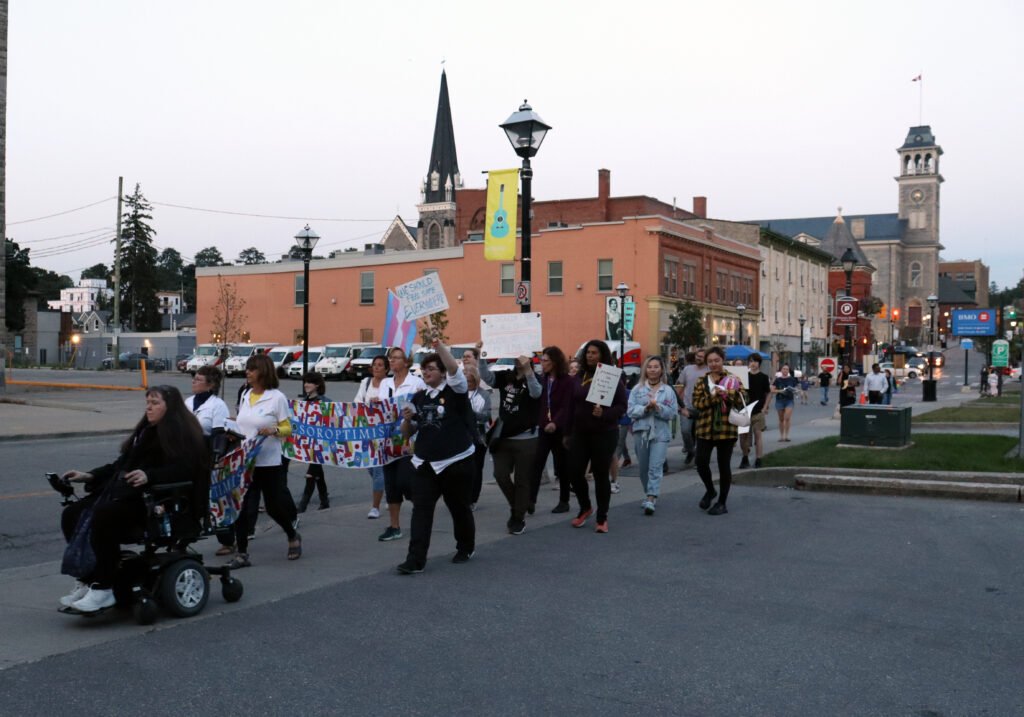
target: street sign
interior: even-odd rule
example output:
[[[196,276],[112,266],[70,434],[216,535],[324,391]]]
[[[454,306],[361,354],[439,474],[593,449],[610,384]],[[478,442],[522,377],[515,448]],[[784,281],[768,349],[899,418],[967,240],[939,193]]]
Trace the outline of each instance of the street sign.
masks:
[[[819,365],[821,371],[825,371],[831,373],[835,371],[836,365],[836,361],[832,358],[822,358]]]
[[[836,302],[836,311],[834,319],[834,324],[838,326],[849,326],[856,325],[857,321],[857,311],[859,302],[856,298],[848,297],[837,297]]]
[[[530,281],[520,281],[516,283],[515,290],[515,303],[518,305],[527,305],[531,303],[530,298]]]
[[[1009,364],[1009,342],[1004,340],[995,340],[992,345],[992,366],[997,367],[1007,367]]]
[[[974,348],[973,339],[963,339],[960,343],[960,348],[966,350],[970,350]]]
[[[952,336],[996,336],[996,312],[990,309],[976,309],[974,310],[952,310]]]

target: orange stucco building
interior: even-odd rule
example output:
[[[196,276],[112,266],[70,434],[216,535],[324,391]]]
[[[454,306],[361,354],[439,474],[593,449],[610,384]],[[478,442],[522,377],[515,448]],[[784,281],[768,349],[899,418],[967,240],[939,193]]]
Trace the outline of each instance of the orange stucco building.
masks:
[[[738,328],[736,304],[746,304],[748,317],[759,315],[759,248],[717,234],[709,227],[694,227],[663,216],[642,216],[595,224],[543,229],[535,233],[532,244],[532,310],[542,312],[543,341],[573,352],[585,340],[605,337],[605,301],[619,282],[626,282],[637,303],[634,336],[646,353],[658,351],[677,302],[685,300],[703,307],[708,335],[726,343],[734,343]],[[310,263],[310,340],[313,345],[351,341],[381,341],[389,289],[435,270],[439,275],[449,303],[447,335],[452,343],[470,343],[478,339],[480,314],[518,312],[513,293],[519,274],[518,261],[485,261],[483,242],[465,242],[458,246],[438,249],[343,255]],[[302,324],[302,263],[289,262],[260,265],[197,268],[197,341],[212,342],[221,280],[230,283],[244,303],[244,328],[252,342],[300,343]],[[757,321],[744,321],[744,338],[756,340]]]

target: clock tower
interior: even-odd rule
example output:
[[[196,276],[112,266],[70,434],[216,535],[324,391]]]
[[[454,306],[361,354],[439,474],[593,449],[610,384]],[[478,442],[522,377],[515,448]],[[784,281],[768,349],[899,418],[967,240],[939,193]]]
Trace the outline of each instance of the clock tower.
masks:
[[[896,180],[899,185],[899,219],[906,221],[906,227],[903,239],[907,245],[937,245],[939,241],[939,186],[944,180],[939,171],[939,159],[943,153],[941,147],[937,145],[930,126],[911,127],[903,145],[897,150],[900,158],[900,173]]]

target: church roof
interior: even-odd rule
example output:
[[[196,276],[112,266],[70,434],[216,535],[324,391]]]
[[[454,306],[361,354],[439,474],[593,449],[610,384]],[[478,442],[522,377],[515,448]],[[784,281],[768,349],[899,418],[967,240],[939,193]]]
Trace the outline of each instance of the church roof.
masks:
[[[905,149],[931,147],[936,146],[936,140],[929,125],[923,125],[910,128],[904,143],[900,149]]]
[[[806,234],[823,240],[835,219],[834,216],[818,217],[759,220],[752,221],[765,228],[787,236],[794,237],[800,234]],[[899,240],[903,237],[906,227],[906,220],[901,220],[897,213],[883,214],[848,215],[843,218],[849,223],[863,218],[865,231],[863,241]]]
[[[857,266],[873,266],[867,258],[852,235],[844,218],[840,215],[834,218],[829,230],[821,240],[820,248],[834,257],[834,264],[839,261],[849,247],[857,258]]]
[[[459,174],[446,72],[442,71],[441,81],[430,161],[427,172],[425,198],[426,203],[446,202],[445,184],[450,177],[453,186],[457,184],[455,175]],[[433,191],[430,177],[435,170],[439,176],[438,189]]]

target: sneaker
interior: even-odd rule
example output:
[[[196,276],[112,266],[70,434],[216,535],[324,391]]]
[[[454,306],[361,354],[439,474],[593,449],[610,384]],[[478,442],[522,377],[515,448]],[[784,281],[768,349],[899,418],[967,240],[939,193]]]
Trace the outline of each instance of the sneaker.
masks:
[[[76,602],[84,597],[90,589],[88,585],[76,580],[74,588],[70,593],[59,600],[60,604],[64,607],[71,607]]]
[[[712,502],[717,496],[717,491],[712,490],[706,492],[702,498],[699,504],[700,509],[707,510],[711,506]]]
[[[593,514],[593,509],[588,509],[586,510],[581,510],[577,517],[572,520],[572,526],[576,528],[580,528],[584,526],[588,517]]]
[[[367,515],[367,519],[377,519],[380,517],[380,513],[379,509],[375,507],[371,507]]]
[[[89,587],[84,596],[70,606],[82,613],[95,613],[106,609],[112,607],[117,603],[112,589],[102,589]]]
[[[596,524],[595,531],[593,532],[597,533],[608,534],[608,526],[607,521],[601,522]]]
[[[718,502],[708,511],[708,515],[720,515],[728,513],[728,511],[724,503]]]
[[[555,514],[560,513],[569,512],[570,508],[569,503],[565,502],[560,502],[552,509],[551,513]]]
[[[744,455],[742,458],[738,467],[738,469],[745,469],[750,467],[748,456]]]
[[[689,465],[693,462],[695,458],[695,454],[693,452],[689,452],[686,454],[685,461],[685,465]]]
[[[509,533],[513,535],[520,535],[524,533],[526,529],[526,523],[522,519],[517,521],[512,521],[509,527]]]
[[[467,552],[459,550],[452,559],[452,562],[456,564],[460,564],[468,562],[475,555],[475,551],[471,551]]]
[[[617,482],[612,482],[610,486],[611,493],[616,494],[620,492],[621,488],[618,482],[616,481]]]
[[[654,502],[650,501],[646,501],[644,505],[644,514],[648,516],[654,515],[655,511],[655,506]]]
[[[408,575],[423,572],[423,567],[416,564],[410,559],[408,559],[400,565],[398,565],[396,569],[399,574]]]
[[[389,526],[378,538],[379,541],[390,541],[399,539],[403,537],[401,529]]]
[[[760,458],[755,458],[754,468],[761,468],[762,466],[762,459]]]

